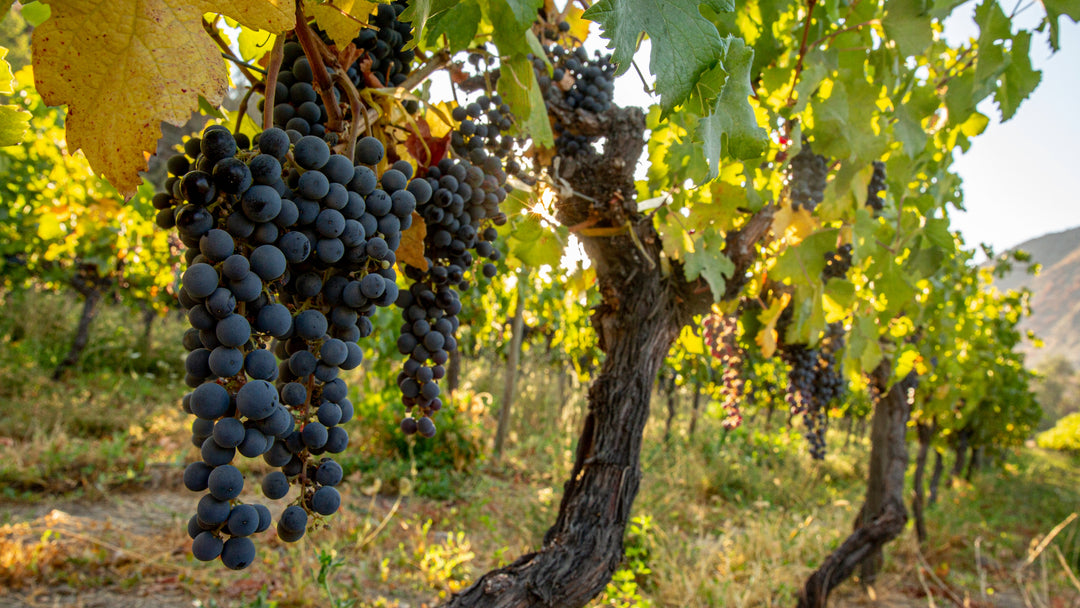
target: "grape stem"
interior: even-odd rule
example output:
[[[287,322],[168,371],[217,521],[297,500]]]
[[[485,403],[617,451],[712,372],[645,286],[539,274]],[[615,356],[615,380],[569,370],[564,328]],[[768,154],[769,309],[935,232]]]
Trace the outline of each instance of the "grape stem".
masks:
[[[326,129],[333,132],[342,132],[342,114],[338,103],[333,94],[333,84],[324,60],[324,56],[329,55],[329,51],[324,55],[320,47],[326,48],[313,34],[302,9],[302,5],[298,2],[296,13],[296,23],[294,31],[312,70],[315,82],[327,112],[328,119]]]
[[[234,54],[232,50],[221,36],[214,22],[209,21],[204,18],[203,23],[204,29],[221,49],[221,55],[225,58],[235,63],[239,69],[249,81],[254,86],[262,83],[262,80],[250,71],[248,64]]]
[[[283,55],[284,37],[280,34],[276,39],[271,51],[268,67],[266,85],[264,93],[263,128],[264,131],[273,127],[273,111],[275,100],[276,86],[281,66],[283,62]]]
[[[239,106],[238,113],[233,133],[234,137],[240,133],[242,121],[246,114],[249,101],[256,88],[255,86],[250,86],[241,101]]]
[[[349,129],[349,135],[344,153],[347,158],[355,159],[355,145],[361,133],[360,124],[361,116],[366,132],[370,133],[371,123],[366,113],[366,109],[354,84],[350,78],[340,70],[336,70],[333,75],[334,81],[341,85],[349,101],[352,120]]]
[[[251,70],[254,72],[265,75],[266,71],[262,68],[254,65],[228,53],[222,52],[221,56],[226,59],[231,61],[237,65]]]

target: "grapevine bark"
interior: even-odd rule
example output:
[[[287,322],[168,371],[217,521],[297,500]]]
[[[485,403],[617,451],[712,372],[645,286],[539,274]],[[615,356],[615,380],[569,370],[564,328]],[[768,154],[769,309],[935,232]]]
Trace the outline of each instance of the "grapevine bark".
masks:
[[[650,219],[637,213],[633,172],[644,145],[645,116],[639,108],[613,109],[598,116],[557,106],[557,99],[551,113],[562,116],[563,123],[605,135],[604,153],[561,159],[559,178],[574,192],[560,199],[557,217],[567,227],[588,223],[592,226],[626,229],[613,236],[580,236],[596,270],[601,300],[590,318],[606,358],[588,393],[588,408],[555,524],[546,532],[541,548],[487,574],[445,604],[450,607],[584,606],[606,587],[623,556],[623,537],[641,480],[640,457],[643,431],[648,418],[652,389],[658,370],[683,324],[710,306],[709,290],[686,282],[679,267],[667,277],[660,271],[660,239]]]
[[[926,542],[928,535],[925,522],[924,512],[926,503],[926,494],[925,471],[931,442],[935,429],[934,423],[919,423],[916,427],[919,447],[916,458],[916,466],[913,481],[914,491],[912,501],[912,509],[918,541],[921,544]]]

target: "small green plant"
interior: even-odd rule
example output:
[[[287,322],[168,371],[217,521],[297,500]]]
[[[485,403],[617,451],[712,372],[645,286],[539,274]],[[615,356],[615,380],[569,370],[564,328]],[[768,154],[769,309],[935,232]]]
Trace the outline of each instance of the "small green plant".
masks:
[[[324,551],[319,552],[319,569],[318,573],[314,575],[317,583],[325,592],[328,600],[330,608],[352,608],[356,603],[356,599],[339,599],[334,597],[330,582],[330,576],[334,570],[340,567],[346,563],[344,559],[337,557],[336,551]]]
[[[640,593],[649,586],[648,578],[652,571],[648,564],[652,545],[653,518],[647,514],[632,518],[624,545],[624,556],[620,568],[616,571],[604,592],[594,605],[618,608],[628,608],[633,607],[650,608],[654,605],[652,601]]]

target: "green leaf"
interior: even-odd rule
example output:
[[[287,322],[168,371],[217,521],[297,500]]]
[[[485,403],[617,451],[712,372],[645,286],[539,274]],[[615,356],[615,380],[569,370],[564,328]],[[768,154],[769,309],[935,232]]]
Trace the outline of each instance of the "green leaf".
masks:
[[[896,120],[893,126],[894,135],[903,146],[903,152],[909,157],[913,157],[924,150],[928,137],[919,120],[912,115],[906,104],[898,104],[895,108],[893,113]]]
[[[726,279],[730,277],[735,269],[734,263],[722,253],[724,242],[724,237],[722,231],[706,231],[703,235],[693,239],[694,250],[684,252],[685,260],[684,271],[687,281],[693,281],[703,277],[709,285],[715,301],[720,302],[726,287]]]
[[[885,4],[887,11],[882,21],[882,25],[887,35],[895,41],[898,49],[903,56],[911,56],[921,54],[930,44],[933,40],[932,20],[925,0],[891,0]]]
[[[531,51],[524,32],[529,31],[537,17],[537,10],[543,5],[543,0],[484,0],[486,13],[493,26],[493,40],[502,55],[511,54],[527,55]]]
[[[725,154],[739,160],[759,157],[764,153],[767,141],[767,133],[758,123],[754,110],[748,101],[753,92],[750,83],[750,70],[753,60],[753,49],[747,47],[742,39],[728,38],[726,42],[727,50],[723,62],[727,69],[728,75],[711,114],[700,121],[697,136],[703,142],[704,150],[709,166],[709,179],[719,176],[720,160]]]
[[[701,14],[699,7],[703,5],[716,12],[731,12],[735,9],[733,0],[599,0],[584,13],[584,17],[599,22],[613,52],[613,58],[620,74],[628,70],[642,33],[649,36],[652,48],[650,59],[651,72],[656,76],[656,91],[661,97],[661,105],[665,113],[688,100],[701,77],[720,63],[724,52],[724,45],[715,25]],[[712,104],[710,98],[701,101],[706,107]]]
[[[21,143],[28,128],[31,114],[11,105],[0,105],[0,146],[8,146]]]
[[[832,251],[836,248],[838,229],[824,229],[812,234],[796,245],[785,249],[777,259],[775,265],[770,273],[770,277],[781,281],[788,280],[794,283],[820,283],[820,277],[825,265],[826,254]]]
[[[539,267],[545,265],[556,267],[560,264],[564,247],[563,242],[556,233],[551,230],[544,230],[538,238],[529,242],[523,242],[511,237],[510,242],[510,253],[519,259],[523,264],[533,267]]]
[[[510,105],[512,112],[523,121],[517,126],[524,132],[530,135],[539,146],[552,146],[554,140],[543,97],[536,79],[531,62],[523,55],[516,55],[508,58],[504,57],[501,64],[501,75],[496,86],[506,102]]]
[[[9,95],[14,92],[13,83],[14,85],[14,77],[10,65],[5,59],[8,52],[7,48],[0,46],[0,94]]]
[[[1000,85],[995,94],[994,98],[998,105],[1003,122],[1013,118],[1020,104],[1031,94],[1041,81],[1042,71],[1033,69],[1030,58],[1031,33],[1026,31],[1018,33],[1014,38],[1010,52],[1011,60],[1008,66],[1001,75]]]
[[[0,105],[0,146],[10,146],[21,142],[29,126],[30,114],[12,105]],[[8,51],[5,47],[0,47],[0,94],[12,94],[14,90],[12,85],[14,79],[9,64],[4,60]]]
[[[31,27],[37,27],[51,16],[51,9],[49,5],[38,1],[22,4],[21,15]]]
[[[198,98],[199,112],[209,117],[221,120],[225,120],[227,119],[226,115],[222,112],[221,108],[213,106],[210,102],[201,95]]]
[[[1080,0],[1043,0],[1043,4],[1047,14],[1046,18],[1050,26],[1050,43],[1052,48],[1055,52],[1060,50],[1059,41],[1060,26],[1059,22],[1061,14],[1069,17],[1074,23],[1080,20]]]
[[[447,37],[449,48],[452,53],[467,49],[476,34],[482,17],[482,11],[478,0],[465,0],[431,17],[428,22],[428,28],[425,33],[427,45],[432,46],[441,46],[439,39],[443,34]]]
[[[460,0],[411,0],[406,9],[400,16],[400,20],[412,23],[414,30],[414,38],[405,48],[410,48],[416,46],[417,42],[424,39],[425,29],[433,16],[450,9]]]

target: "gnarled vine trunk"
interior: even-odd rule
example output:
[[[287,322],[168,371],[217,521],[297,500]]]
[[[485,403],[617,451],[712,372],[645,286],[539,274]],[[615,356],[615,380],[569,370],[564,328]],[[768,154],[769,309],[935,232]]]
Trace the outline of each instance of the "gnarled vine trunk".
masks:
[[[100,304],[104,296],[103,289],[108,283],[106,279],[88,278],[79,273],[72,278],[71,285],[83,297],[83,305],[73,342],[67,354],[54,370],[51,378],[55,381],[60,379],[65,371],[76,364],[89,341],[89,334],[91,325],[98,312]]]
[[[700,380],[695,380],[694,391],[692,401],[691,417],[688,429],[688,438],[692,439],[695,433],[699,415],[701,399],[702,386]]]
[[[944,454],[940,449],[935,449],[935,459],[933,471],[929,486],[929,493],[927,507],[934,505],[937,500],[940,483],[944,470]]]
[[[605,228],[604,236],[590,236],[586,230],[577,231],[596,271],[601,303],[594,308],[591,321],[606,359],[588,391],[587,410],[578,442],[575,461],[565,486],[556,522],[545,534],[541,548],[485,575],[443,605],[450,607],[543,607],[580,608],[605,589],[622,558],[624,534],[641,479],[640,454],[653,386],[662,362],[681,329],[696,314],[707,312],[713,301],[707,284],[700,280],[688,284],[678,264],[665,276],[660,262],[661,242],[650,217],[637,212],[634,170],[644,146],[645,116],[639,108],[613,108],[601,116],[568,108],[552,86],[547,100],[549,110],[569,132],[604,136],[603,153],[560,157],[556,177],[563,190],[557,209],[557,219],[566,226]],[[740,230],[728,234],[724,252],[738,269],[726,287],[735,297],[745,282],[745,271],[756,254],[756,244],[770,229],[774,208],[767,206],[752,217]]]
[[[799,608],[823,608],[830,592],[859,569],[864,584],[871,581],[879,570],[882,560],[882,547],[901,533],[907,521],[907,513],[904,501],[904,481],[908,460],[906,440],[906,425],[910,413],[909,390],[915,386],[917,377],[913,373],[889,387],[888,382],[891,376],[891,367],[887,361],[879,365],[871,375],[871,380],[880,395],[875,404],[871,434],[872,443],[870,469],[866,498],[857,518],[854,531],[822,564],[807,580],[798,600]]]
[[[916,463],[913,481],[914,490],[912,501],[912,510],[918,542],[922,545],[927,539],[927,533],[925,521],[924,510],[926,503],[925,493],[926,495],[925,471],[931,442],[935,429],[935,424],[919,423],[916,427],[919,447],[916,458]]]
[[[448,601],[446,606],[524,607],[529,606],[582,607],[605,588],[623,556],[623,537],[641,478],[640,455],[643,431],[648,417],[653,384],[662,363],[683,322],[675,290],[659,271],[659,240],[650,221],[641,219],[633,205],[633,168],[643,146],[644,114],[633,108],[613,113],[604,156],[563,170],[578,196],[560,202],[560,220],[571,225],[593,218],[594,222],[618,226],[630,221],[636,236],[585,237],[585,246],[596,267],[602,302],[595,309],[591,320],[607,358],[588,392],[588,409],[578,443],[574,465],[565,486],[557,520],[546,534],[541,548],[487,574]]]

